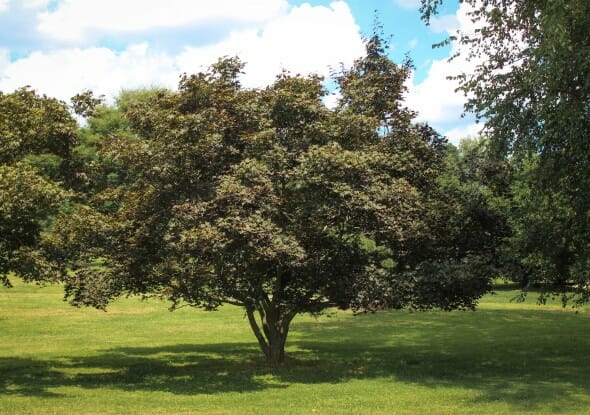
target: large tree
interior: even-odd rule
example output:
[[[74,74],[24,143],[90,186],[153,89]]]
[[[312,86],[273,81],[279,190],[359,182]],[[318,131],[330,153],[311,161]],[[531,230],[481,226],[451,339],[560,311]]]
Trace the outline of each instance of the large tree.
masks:
[[[106,189],[92,197],[88,206],[55,222],[62,233],[58,246],[71,255],[65,290],[74,304],[105,307],[110,299],[124,293],[155,294],[171,300],[174,306],[183,303],[212,310],[226,302],[244,307],[249,323],[270,365],[282,364],[290,322],[299,313],[318,313],[328,307],[352,308],[358,311],[387,307],[442,308],[449,309],[471,307],[488,287],[486,276],[456,275],[449,269],[435,273],[416,271],[413,253],[429,236],[430,193],[442,164],[441,139],[427,126],[411,124],[412,114],[402,106],[403,81],[408,75],[408,67],[394,64],[385,57],[379,36],[367,40],[367,54],[337,78],[344,98],[337,108],[330,110],[321,102],[326,93],[320,77],[280,74],[272,85],[260,90],[243,89],[238,80],[244,64],[234,58],[223,58],[206,72],[182,76],[178,92],[160,91],[155,99],[136,103],[127,112],[129,125],[136,137],[113,137],[102,147],[102,155],[129,167],[131,181],[124,188]]]
[[[590,140],[590,21],[590,3],[586,0],[465,0],[470,7],[469,16],[473,22],[474,32],[461,32],[449,39],[458,45],[460,54],[477,63],[474,72],[457,74],[460,88],[468,98],[466,108],[484,122],[486,133],[494,150],[512,159],[522,173],[519,177],[521,194],[516,196],[515,227],[519,229],[519,250],[530,259],[531,255],[538,258],[537,263],[547,262],[543,268],[548,272],[538,280],[550,284],[575,281],[578,288],[589,286],[590,228]],[[423,17],[428,21],[444,0],[422,0]],[[553,247],[560,253],[548,254],[546,243],[548,239],[558,244]],[[528,192],[535,202],[526,202],[522,197]]]
[[[504,160],[495,160],[490,153],[487,139],[482,138],[476,139],[463,139],[457,147],[449,145],[446,150],[446,167],[438,182],[439,184],[435,214],[440,216],[437,222],[439,226],[433,230],[439,234],[434,237],[436,251],[428,255],[461,258],[470,258],[476,267],[486,266],[490,273],[500,274],[502,245],[505,238],[512,234],[508,221],[507,195],[510,189],[511,165]]]
[[[9,286],[8,274],[12,271],[29,280],[56,279],[56,265],[50,261],[40,245],[41,233],[51,215],[56,214],[58,206],[66,198],[66,191],[59,185],[58,180],[64,182],[71,178],[71,151],[76,142],[76,124],[66,104],[55,99],[40,95],[28,88],[22,88],[8,94],[0,93],[0,280]]]

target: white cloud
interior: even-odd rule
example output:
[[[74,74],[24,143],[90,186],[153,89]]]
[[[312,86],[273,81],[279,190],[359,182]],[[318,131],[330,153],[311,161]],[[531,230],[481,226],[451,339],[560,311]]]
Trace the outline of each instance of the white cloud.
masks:
[[[7,91],[29,84],[40,92],[65,100],[84,89],[89,89],[112,98],[122,89],[154,85],[175,88],[181,72],[194,73],[215,62],[218,57],[225,55],[237,55],[247,63],[243,84],[247,86],[261,86],[271,83],[283,68],[302,74],[313,72],[328,76],[330,66],[337,67],[339,63],[349,64],[363,53],[363,46],[357,26],[346,3],[337,0],[328,7],[304,5],[290,9],[288,13],[280,14],[270,21],[253,28],[233,32],[225,39],[217,43],[200,47],[186,47],[176,55],[158,51],[145,42],[129,46],[120,52],[98,47],[60,49],[44,52],[35,52],[24,58],[0,66],[0,90]]]
[[[65,100],[85,89],[90,89],[99,94],[105,94],[111,97],[117,94],[121,88],[129,88],[156,85],[173,87],[177,79],[177,74],[173,75],[175,67],[172,59],[166,55],[151,53],[146,43],[130,46],[119,54],[105,48],[65,49],[47,53],[36,52],[25,58],[12,63],[0,72],[0,90],[10,91],[28,84],[40,92]]]
[[[455,137],[460,134],[466,134],[473,131],[473,127],[468,131],[463,127],[449,130],[450,126],[461,125],[465,123],[461,116],[466,99],[462,92],[455,91],[459,85],[457,81],[452,81],[446,78],[463,73],[472,71],[477,62],[472,61],[468,63],[464,57],[460,56],[449,62],[447,58],[432,61],[426,78],[419,83],[415,83],[414,78],[410,79],[408,83],[409,92],[406,101],[409,107],[419,112],[418,120],[428,122],[439,131],[445,131],[445,135]],[[453,32],[458,28],[467,32],[472,30],[473,25],[467,14],[469,5],[462,3],[455,15],[439,21],[439,29]],[[448,55],[451,56],[457,52],[457,47],[455,44]]]
[[[472,123],[467,125],[453,128],[449,130],[444,132],[443,135],[447,137],[452,144],[458,145],[461,139],[478,137],[480,135],[483,125],[475,123]]]
[[[323,102],[326,107],[332,109],[336,108],[339,103],[340,99],[341,101],[342,95],[337,91],[336,91],[327,95],[323,98]]]
[[[9,0],[0,0],[0,13],[8,11],[9,7]]]
[[[394,0],[394,3],[398,6],[405,9],[418,9],[420,6],[420,0]]]
[[[61,40],[75,42],[83,41],[88,35],[98,32],[128,32],[141,31],[157,28],[189,25],[220,20],[234,22],[244,22],[259,23],[267,21],[286,11],[288,7],[287,0],[253,0],[245,1],[225,0],[205,1],[183,0],[100,0],[62,0],[55,10],[44,12],[39,15],[38,30],[51,37]]]
[[[46,8],[49,4],[51,0],[21,0],[21,4],[24,8],[29,9],[42,9]]]
[[[270,83],[283,68],[295,73],[318,73],[325,76],[329,75],[330,66],[336,67],[340,63],[349,64],[363,53],[363,46],[358,28],[347,5],[343,2],[333,2],[329,8],[320,6],[312,7],[307,4],[292,9],[288,15],[281,16],[271,22],[259,33],[255,29],[232,33],[228,39],[217,44],[199,48],[186,48],[179,58],[179,65],[183,71],[192,72],[196,66],[205,62],[211,62],[221,55],[237,55],[247,63],[245,75],[242,80],[246,86],[260,86]]]
[[[456,31],[460,27],[461,23],[456,15],[443,15],[439,17],[432,17],[430,20],[430,29],[435,33],[445,33],[443,32],[451,33]]]
[[[10,61],[9,51],[8,49],[0,48],[0,68],[5,68],[9,65]],[[0,69],[0,70],[0,77],[2,73]]]
[[[458,82],[448,80],[447,77],[458,73],[463,69],[462,64],[456,61],[450,63],[445,59],[433,61],[426,78],[420,84],[414,84],[413,78],[410,79],[409,92],[406,101],[409,107],[419,112],[418,121],[427,121],[431,123],[443,123],[453,118],[457,118],[461,113],[465,99],[462,93],[454,92],[458,86]]]

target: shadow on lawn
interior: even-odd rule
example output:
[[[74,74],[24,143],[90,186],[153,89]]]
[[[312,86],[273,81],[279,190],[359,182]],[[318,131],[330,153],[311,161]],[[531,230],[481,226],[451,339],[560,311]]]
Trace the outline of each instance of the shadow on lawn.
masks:
[[[98,355],[73,358],[64,358],[48,361],[12,358],[0,358],[0,394],[15,394],[46,397],[59,396],[47,390],[54,387],[109,388],[116,388],[129,391],[163,391],[180,394],[217,393],[236,391],[252,391],[275,387],[285,387],[279,384],[270,386],[267,381],[259,378],[272,372],[258,359],[259,353],[253,344],[240,343],[207,345],[179,345],[148,348],[120,348],[108,350]]]
[[[520,410],[534,410],[541,407],[560,409],[562,405],[582,405],[590,392],[590,358],[586,352],[590,347],[590,337],[583,329],[588,320],[578,321],[575,316],[559,313],[488,310],[475,313],[441,314],[415,314],[389,313],[379,316],[364,316],[339,321],[305,322],[295,323],[293,329],[296,334],[288,345],[289,361],[285,367],[277,369],[267,368],[255,343],[230,343],[199,345],[184,344],[158,347],[119,348],[108,350],[96,356],[39,361],[28,359],[0,359],[0,393],[48,397],[53,396],[47,389],[63,386],[87,388],[115,388],[131,391],[164,391],[179,394],[211,394],[227,392],[247,392],[273,388],[285,388],[292,384],[338,383],[353,379],[384,378],[429,388],[454,387],[472,390],[475,402],[503,401]]]

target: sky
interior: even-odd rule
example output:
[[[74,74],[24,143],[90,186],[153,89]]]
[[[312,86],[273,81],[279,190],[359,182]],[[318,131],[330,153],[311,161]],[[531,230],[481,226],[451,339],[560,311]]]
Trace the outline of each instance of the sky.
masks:
[[[433,49],[432,44],[439,42],[459,28],[468,29],[470,23],[463,5],[450,0],[428,27],[420,19],[419,0],[0,0],[0,91],[8,93],[27,85],[41,93],[67,101],[77,93],[89,89],[111,101],[123,88],[160,87],[175,88],[181,73],[195,73],[206,68],[222,56],[239,56],[247,65],[241,83],[246,87],[262,87],[271,83],[283,69],[302,74],[317,73],[326,77],[341,65],[348,66],[363,54],[363,37],[372,35],[376,14],[390,43],[390,58],[399,63],[407,56],[411,57],[415,68],[407,84],[406,104],[418,112],[418,121],[427,122],[452,142],[478,133],[479,129],[471,116],[462,117],[464,97],[455,91],[456,85],[445,78],[468,68],[470,64],[459,58],[449,63],[447,58],[455,52],[454,47]],[[338,97],[332,94],[325,102],[330,106]]]

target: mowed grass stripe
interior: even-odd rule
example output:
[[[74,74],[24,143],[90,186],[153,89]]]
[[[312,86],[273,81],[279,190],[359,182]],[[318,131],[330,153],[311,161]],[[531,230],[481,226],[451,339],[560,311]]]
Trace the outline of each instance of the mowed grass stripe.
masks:
[[[89,309],[76,309],[63,302],[61,288],[25,285],[17,281],[14,289],[0,289],[0,414],[299,414],[587,414],[590,407],[590,315],[587,310],[564,310],[556,303],[538,308],[533,296],[524,303],[510,303],[515,291],[501,290],[484,298],[478,312],[388,312],[355,316],[346,312],[333,312],[319,318],[300,316],[294,321],[287,348],[288,364],[280,369],[267,368],[240,309],[229,306],[210,313],[186,307],[172,313],[167,311],[168,304],[155,300],[119,299],[105,312]]]

